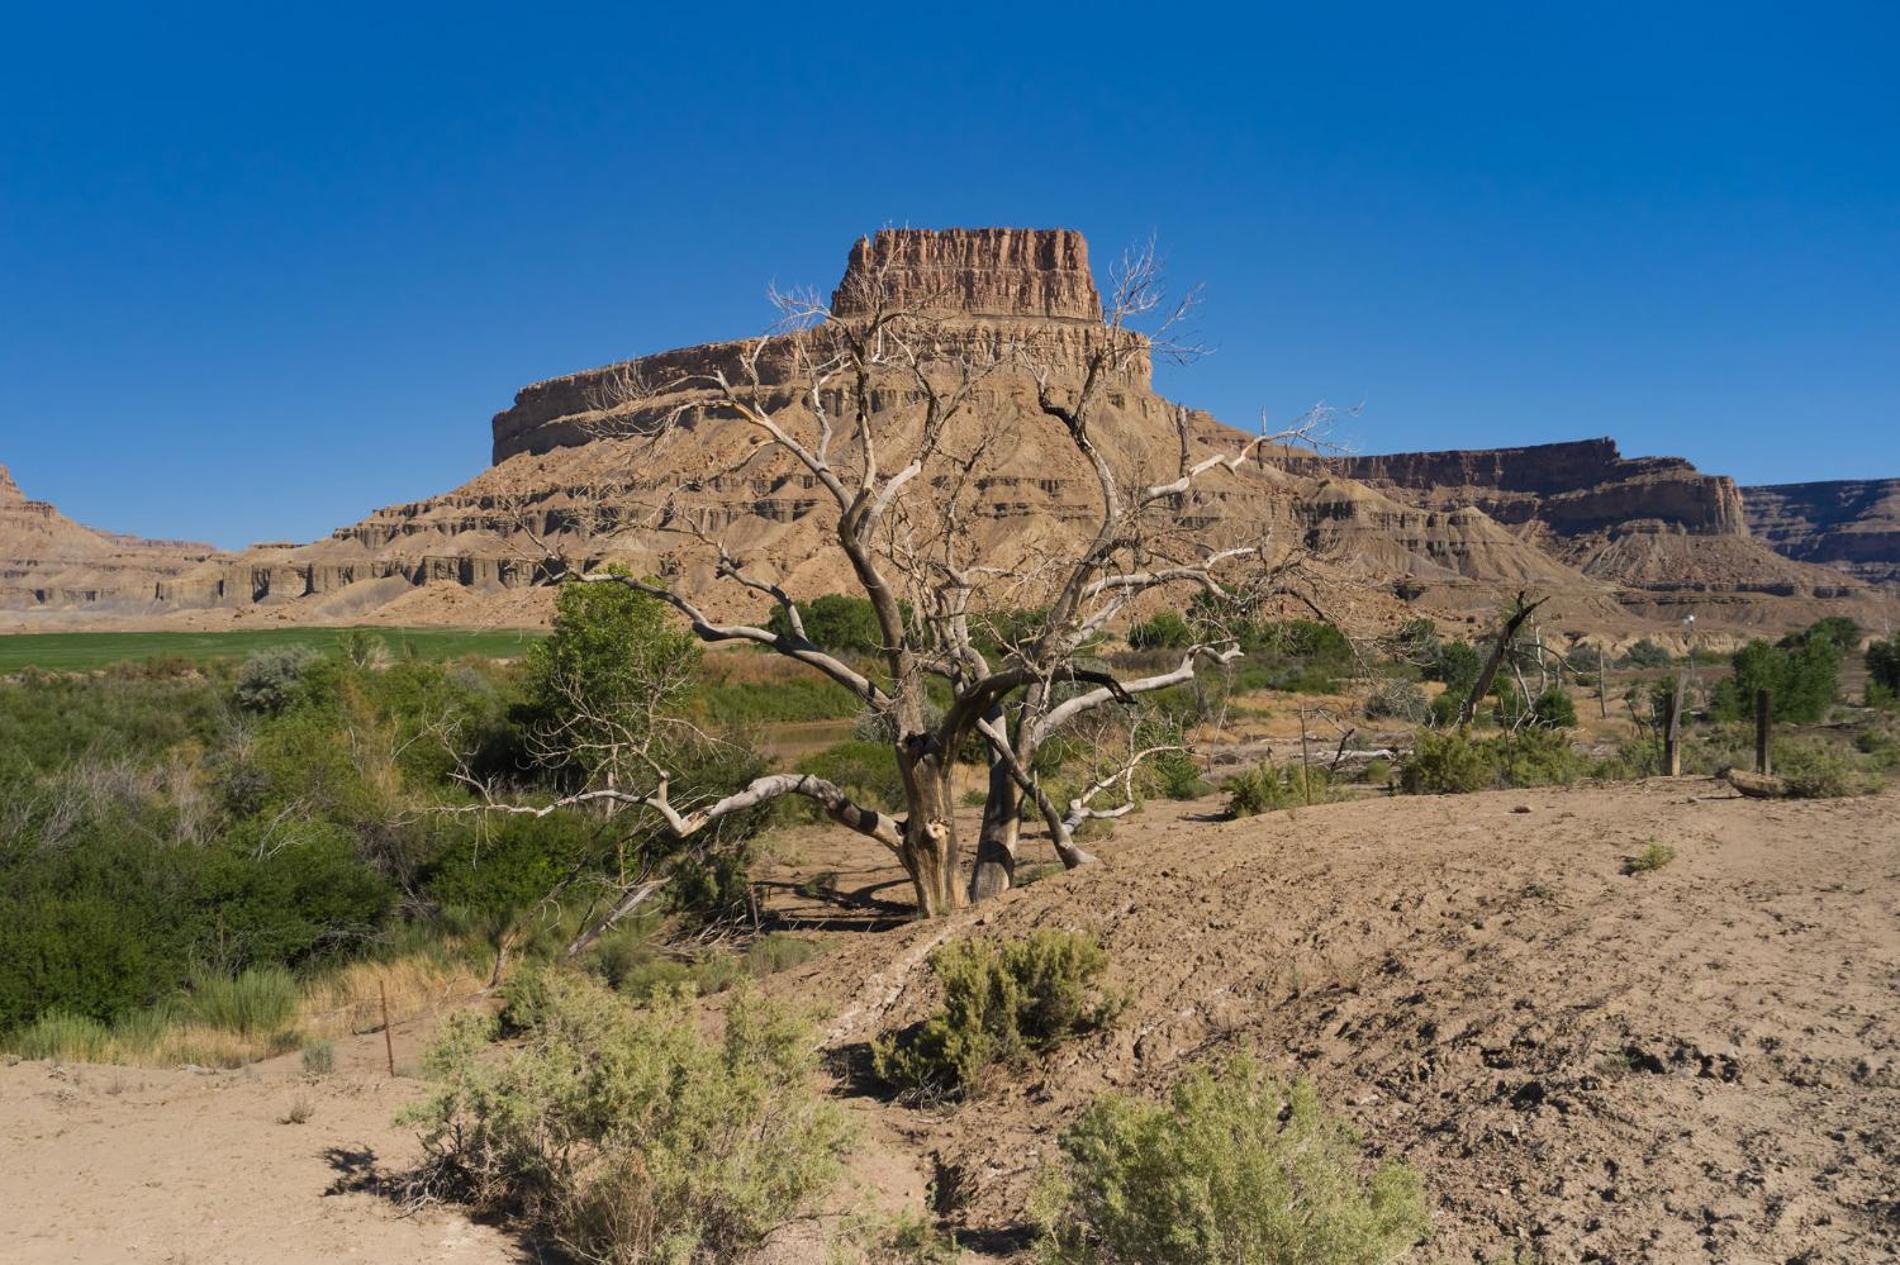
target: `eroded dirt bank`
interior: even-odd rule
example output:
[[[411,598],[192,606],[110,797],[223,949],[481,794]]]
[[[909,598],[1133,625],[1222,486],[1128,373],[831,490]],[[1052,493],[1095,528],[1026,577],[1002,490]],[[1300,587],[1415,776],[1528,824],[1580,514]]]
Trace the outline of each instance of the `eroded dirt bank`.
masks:
[[[1004,1244],[1053,1132],[1100,1089],[1158,1090],[1190,1060],[1245,1045],[1310,1076],[1380,1152],[1408,1155],[1427,1175],[1437,1232],[1418,1260],[1658,1261],[1871,1262],[1900,1259],[1900,799],[1771,804],[1741,800],[1717,782],[1681,782],[1340,804],[1227,823],[1188,820],[1210,806],[1155,805],[1101,848],[1107,865],[1046,879],[962,920],[958,930],[1011,936],[1045,924],[1094,929],[1131,1004],[1112,1031],[1059,1053],[1053,1065],[1005,1080],[990,1101],[941,1115],[879,1105],[874,1115],[935,1168],[938,1196],[962,1224]],[[828,996],[838,1011],[837,1049],[922,1014],[930,1002],[926,971],[908,969],[942,927],[919,926],[843,948],[782,985]],[[1654,873],[1626,876],[1621,863],[1653,840],[1675,847],[1678,858]]]

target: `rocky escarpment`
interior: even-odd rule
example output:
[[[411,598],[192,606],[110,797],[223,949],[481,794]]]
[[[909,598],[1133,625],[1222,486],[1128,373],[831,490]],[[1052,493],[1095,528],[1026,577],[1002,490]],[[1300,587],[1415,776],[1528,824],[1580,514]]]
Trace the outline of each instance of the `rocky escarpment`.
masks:
[[[1337,473],[1441,506],[1475,506],[1505,525],[1535,525],[1565,537],[1616,530],[1641,520],[1696,535],[1748,535],[1743,497],[1730,477],[1702,473],[1686,460],[1672,457],[1624,458],[1614,440],[1607,438],[1490,450],[1456,450],[1335,458],[1326,464]]]
[[[83,610],[137,613],[151,610],[159,601],[158,586],[218,555],[214,546],[192,542],[152,540],[96,530],[72,521],[46,501],[27,499],[5,466],[0,466],[0,610],[31,614]]]
[[[791,426],[814,425],[794,378],[811,345],[798,333],[766,338],[679,349],[533,384],[493,422],[495,465],[463,487],[439,497],[387,508],[321,542],[293,549],[256,550],[180,579],[170,590],[179,604],[253,605],[345,615],[369,607],[424,619],[422,594],[451,587],[509,602],[537,590],[551,552],[588,561],[610,558],[669,579],[715,610],[751,609],[756,595],[717,580],[707,548],[694,539],[652,527],[659,504],[795,592],[825,592],[852,584],[830,540],[833,506],[811,475],[781,454],[755,455],[756,437],[705,398],[705,380],[716,373],[742,383]],[[993,364],[946,442],[983,455],[970,474],[969,528],[994,559],[1027,567],[1073,546],[1098,512],[1095,480],[1059,426],[1036,407],[1036,371],[1072,378],[1106,328],[1083,237],[1069,230],[888,230],[856,243],[831,301],[842,316],[903,310],[937,347]],[[1324,472],[1296,474],[1269,463],[1208,479],[1194,518],[1211,540],[1270,529],[1277,540],[1351,562],[1371,587],[1430,595],[1457,609],[1489,609],[1500,585],[1534,582],[1609,611],[1609,587],[1567,569],[1476,511],[1413,506]],[[1109,387],[1097,441],[1122,467],[1170,478],[1179,457],[1178,418],[1185,415],[1196,451],[1241,444],[1245,436],[1154,394],[1146,356],[1136,356]],[[894,445],[919,418],[920,388],[908,370],[894,364],[873,382],[874,409]]]
[[[1073,230],[959,229],[936,231],[891,228],[856,242],[830,304],[836,315],[857,318],[900,310],[934,322],[933,338],[945,351],[959,351],[981,362],[1020,358],[1055,367],[1080,365],[1103,329],[1100,298],[1089,268],[1086,240]],[[492,418],[493,462],[587,444],[607,433],[624,434],[661,421],[699,423],[706,413],[689,402],[693,391],[717,375],[738,383],[756,378],[766,388],[785,388],[798,371],[802,343],[795,335],[709,344],[666,351],[531,384],[517,393],[513,406]],[[1127,367],[1131,383],[1145,388],[1152,368],[1144,356]]]
[[[1625,458],[1610,438],[1518,447],[1312,459],[1315,465],[1370,484],[1401,500],[1435,508],[1476,507],[1582,574],[1619,586],[1621,603],[1639,614],[1668,618],[1682,606],[1748,623],[1800,622],[1829,602],[1879,603],[1853,578],[1783,556],[1751,534],[1747,500],[1730,477],[1701,473],[1688,461],[1672,457]]]
[[[758,594],[720,578],[712,539],[759,576],[800,595],[850,589],[854,580],[835,547],[835,505],[808,469],[767,447],[704,389],[721,374],[810,444],[824,433],[798,368],[822,348],[823,333],[794,332],[662,352],[530,385],[492,422],[494,464],[458,490],[381,510],[321,541],[214,556],[152,584],[164,610],[252,612],[309,621],[523,621],[546,617],[549,573],[562,564],[613,561],[666,579],[717,616],[757,613]],[[1210,473],[1180,508],[1205,546],[1266,540],[1283,552],[1305,549],[1330,568],[1339,600],[1380,602],[1385,613],[1488,620],[1505,594],[1529,587],[1552,599],[1548,612],[1583,627],[1633,629],[1679,595],[1720,593],[1738,623],[1790,625],[1811,617],[1770,600],[1797,591],[1815,597],[1814,574],[1839,587],[1854,581],[1782,559],[1750,540],[1733,483],[1671,459],[1623,459],[1609,440],[1513,450],[1300,462],[1285,454]],[[1101,495],[1090,463],[1038,404],[1038,380],[1072,389],[1092,347],[1109,335],[1082,235],[1066,230],[887,230],[855,243],[831,303],[840,316],[903,311],[913,345],[934,344],[931,374],[963,359],[988,366],[941,441],[940,451],[958,453],[959,530],[997,573],[1025,583],[1092,533]],[[1155,394],[1146,356],[1136,355],[1106,383],[1090,438],[1098,452],[1140,484],[1170,482],[1187,452],[1234,451],[1247,436]],[[882,451],[898,452],[919,433],[925,391],[910,367],[895,360],[871,371],[867,397]],[[849,466],[856,446],[839,443],[832,453]],[[821,391],[818,401],[836,419],[838,401]]]
[[[1869,582],[1900,586],[1900,479],[1837,481],[1749,487],[1744,492],[1751,528],[1758,537],[1789,558],[1829,566]]]
[[[858,240],[850,253],[844,278],[832,296],[831,310],[841,317],[861,317],[896,308],[930,314],[1100,324],[1103,314],[1083,235],[1077,231],[985,228],[940,230],[888,229]]]

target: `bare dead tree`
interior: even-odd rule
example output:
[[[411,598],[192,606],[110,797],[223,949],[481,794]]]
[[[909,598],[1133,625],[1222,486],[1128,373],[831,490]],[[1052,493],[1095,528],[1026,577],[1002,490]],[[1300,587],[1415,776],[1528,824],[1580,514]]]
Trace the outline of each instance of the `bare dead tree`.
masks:
[[[1470,724],[1482,699],[1488,694],[1521,628],[1549,597],[1529,600],[1527,594],[1520,591],[1508,609],[1494,637],[1492,648],[1476,681],[1460,709],[1458,723],[1461,728]]]
[[[1118,398],[1142,385],[1148,358],[1188,359],[1198,350],[1179,337],[1193,300],[1167,300],[1153,244],[1127,255],[1114,272],[1101,326],[1088,326],[1078,351],[938,320],[931,296],[902,295],[876,267],[852,274],[840,304],[803,294],[775,295],[781,318],[774,331],[722,361],[656,384],[635,370],[603,377],[596,406],[620,434],[658,443],[680,426],[738,428],[756,441],[727,467],[669,490],[647,509],[649,529],[687,534],[714,562],[717,578],[783,613],[777,621],[721,622],[671,582],[590,567],[570,568],[566,583],[624,585],[671,605],[704,643],[747,643],[801,664],[846,688],[890,732],[905,802],[900,816],[857,803],[831,781],[805,774],[771,774],[690,810],[671,801],[669,771],[654,763],[640,780],[589,788],[541,806],[490,804],[497,810],[540,813],[605,800],[643,805],[684,838],[734,813],[789,794],[810,798],[834,821],[889,848],[911,878],[920,911],[935,916],[1010,886],[1025,816],[1041,819],[1062,862],[1072,867],[1094,859],[1073,838],[1082,822],[1126,810],[1102,805],[1104,795],[1132,803],[1135,769],[1176,743],[1130,740],[1122,757],[1067,803],[1059,803],[1036,774],[1038,752],[1081,720],[1193,679],[1202,665],[1228,663],[1242,652],[1220,611],[1250,611],[1288,594],[1310,606],[1304,555],[1267,534],[1209,542],[1201,493],[1205,482],[1314,438],[1316,416],[1224,446],[1197,438],[1185,409],[1176,414],[1166,469],[1150,469],[1156,445],[1116,445],[1105,432]],[[694,488],[775,461],[814,488],[833,522],[830,541],[874,612],[881,642],[874,669],[824,649],[807,636],[796,600],[774,579],[728,551],[691,508]],[[1064,458],[1084,470],[1095,497],[1080,543],[1005,559],[986,555],[974,531],[998,433],[998,402],[1007,390],[1026,391]],[[1134,610],[1199,593],[1209,596],[1201,637],[1166,668],[1129,677],[1092,657],[1102,633]],[[974,739],[988,748],[988,782],[973,865],[966,874],[953,808],[952,771],[957,752]],[[948,706],[930,706],[931,680],[948,685]],[[1034,612],[1003,629],[1000,611]]]

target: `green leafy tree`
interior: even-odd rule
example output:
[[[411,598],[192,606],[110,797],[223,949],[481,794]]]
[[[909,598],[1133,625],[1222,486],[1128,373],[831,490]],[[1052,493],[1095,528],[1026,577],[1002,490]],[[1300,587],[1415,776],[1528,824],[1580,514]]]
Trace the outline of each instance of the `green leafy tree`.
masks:
[[[804,634],[814,644],[827,651],[865,654],[876,653],[883,647],[883,639],[875,609],[868,598],[834,592],[795,604],[804,627]],[[792,631],[790,619],[786,611],[782,608],[773,610],[765,625],[775,635],[790,636]]]
[[[1764,688],[1770,692],[1773,717],[1780,721],[1809,724],[1823,719],[1836,698],[1841,655],[1833,638],[1826,636],[1801,637],[1790,647],[1777,646],[1758,638],[1731,656],[1731,676],[1716,685],[1711,709],[1720,720],[1741,720],[1753,715],[1756,693]]]
[[[1900,632],[1884,640],[1873,641],[1866,652],[1865,663],[1870,676],[1868,689],[1870,701],[1877,702],[1885,700],[1889,701],[1900,696]]]
[[[1153,618],[1133,626],[1128,630],[1127,639],[1130,646],[1136,649],[1179,649],[1193,644],[1195,637],[1194,629],[1181,614],[1171,610],[1157,613]]]
[[[544,764],[584,787],[612,792],[637,776],[644,765],[683,743],[682,722],[702,651],[690,633],[669,619],[659,600],[620,584],[566,585],[558,597],[551,635],[532,648],[527,667],[528,720],[535,752]],[[617,802],[610,793],[600,801],[608,806]]]

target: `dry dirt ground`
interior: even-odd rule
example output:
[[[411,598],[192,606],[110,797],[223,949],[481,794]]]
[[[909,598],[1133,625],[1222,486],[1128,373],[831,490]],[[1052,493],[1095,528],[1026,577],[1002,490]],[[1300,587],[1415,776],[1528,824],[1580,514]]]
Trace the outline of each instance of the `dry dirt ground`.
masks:
[[[1132,1003],[1112,1029],[994,1085],[983,1103],[936,1113],[879,1104],[867,1114],[933,1169],[938,1204],[979,1243],[1001,1248],[1019,1241],[1018,1210],[1057,1129],[1100,1090],[1159,1091],[1191,1060],[1245,1047],[1315,1081],[1328,1101],[1358,1124],[1375,1153],[1406,1155],[1427,1177],[1436,1231],[1416,1261],[1888,1262],[1900,1259],[1900,799],[1795,803],[1746,802],[1711,780],[1364,801],[1228,822],[1196,821],[1211,805],[1155,805],[1099,848],[1105,864],[1044,879],[948,926],[916,925],[843,947],[778,986],[830,1002],[839,1061],[849,1066],[858,1041],[921,1016],[933,1000],[920,957],[944,934],[1020,935],[1040,925],[1092,929],[1110,952],[1112,982]],[[1622,863],[1654,840],[1675,847],[1678,858],[1654,873],[1625,876]],[[839,871],[842,892],[886,881],[875,871]]]
[[[934,925],[903,922],[896,877],[871,846],[812,830],[791,841],[798,872],[836,870],[835,894],[801,897],[782,886],[773,908],[831,943],[826,955],[773,979],[771,987],[819,1007],[846,1099],[865,1127],[854,1173],[887,1205],[933,1198],[973,1250],[1006,1255],[1022,1246],[1021,1201],[1062,1125],[1102,1089],[1159,1092],[1191,1061],[1243,1046],[1312,1079],[1380,1155],[1404,1154],[1426,1175],[1435,1231],[1413,1262],[1511,1261],[1866,1263],[1900,1260],[1900,797],[1800,804],[1742,801],[1712,781],[1348,802],[1227,823],[1208,819],[1215,804],[1153,805],[1098,846],[1104,865],[1044,878],[992,905]],[[230,1074],[20,1064],[0,1070],[0,1203],[4,1262],[503,1262],[535,1259],[522,1240],[442,1211],[407,1219],[371,1193],[344,1193],[369,1153],[385,1171],[414,1157],[414,1141],[389,1118],[417,1086],[380,1077],[380,1036],[339,1046],[339,1072],[311,1084],[293,1058]],[[1018,935],[1043,924],[1090,929],[1102,938],[1129,1006],[1109,1031],[1060,1050],[1044,1065],[999,1077],[981,1102],[936,1112],[891,1105],[852,1077],[868,1037],[921,1016],[934,1000],[924,958],[946,935]],[[1653,840],[1674,846],[1678,858],[1653,874],[1625,876],[1621,863]],[[307,1124],[279,1123],[299,1096],[313,1107]],[[823,1259],[789,1240],[773,1260]],[[402,1033],[398,1065],[412,1063],[418,1033]]]

